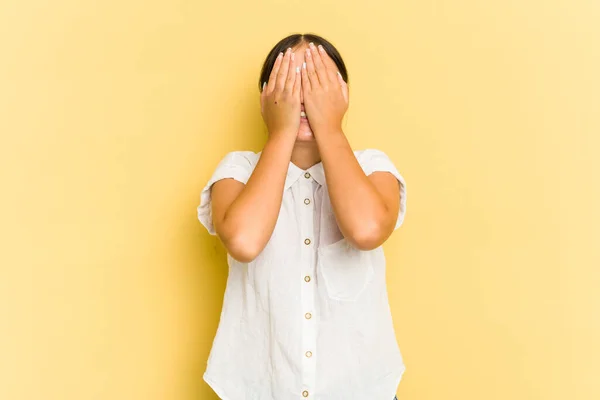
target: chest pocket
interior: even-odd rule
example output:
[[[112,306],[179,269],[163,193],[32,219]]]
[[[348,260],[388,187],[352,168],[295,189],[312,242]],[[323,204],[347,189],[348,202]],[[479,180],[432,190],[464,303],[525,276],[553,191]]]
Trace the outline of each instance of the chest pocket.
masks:
[[[361,294],[372,280],[374,275],[372,258],[370,252],[362,251],[355,248],[344,238],[326,246],[319,247],[318,252],[318,265],[322,280],[326,289],[327,295],[332,299],[340,301],[356,301]]]

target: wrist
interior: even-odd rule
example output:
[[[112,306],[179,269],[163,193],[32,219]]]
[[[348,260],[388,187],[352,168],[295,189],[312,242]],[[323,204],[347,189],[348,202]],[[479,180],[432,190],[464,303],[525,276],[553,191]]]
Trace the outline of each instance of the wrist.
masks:
[[[267,140],[265,146],[267,145],[271,146],[285,149],[289,148],[293,148],[295,143],[297,134],[296,133],[292,134],[291,131],[276,131],[272,132],[269,132]]]
[[[297,133],[297,128],[296,130],[287,128],[282,128],[278,129],[268,129],[269,137],[269,138],[282,137],[280,136],[287,137],[292,136],[293,138],[296,133]]]
[[[316,138],[320,136],[322,137],[327,136],[327,137],[331,136],[335,136],[344,135],[344,133],[342,129],[341,124],[336,124],[332,125],[316,126],[313,130]]]

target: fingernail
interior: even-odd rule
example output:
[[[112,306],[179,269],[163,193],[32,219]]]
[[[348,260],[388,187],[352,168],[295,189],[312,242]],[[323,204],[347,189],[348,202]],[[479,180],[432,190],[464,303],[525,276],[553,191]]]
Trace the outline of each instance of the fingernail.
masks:
[[[318,47],[320,51],[324,53],[325,51],[322,45],[319,45]]]
[[[307,47],[306,52],[307,57],[310,57],[311,55],[311,53],[310,48],[309,50]]]
[[[343,78],[340,72],[338,70],[337,72],[338,76],[343,79]]]
[[[281,52],[278,54],[278,58],[281,58],[283,56],[283,52]]]
[[[262,90],[264,91],[265,85],[266,87],[266,82],[263,82]]]
[[[306,69],[306,62],[303,62],[303,69]]]
[[[298,65],[296,68],[296,73],[299,73],[300,72],[300,68]]]
[[[311,47],[315,47],[314,43],[312,42],[310,42],[309,45]]]
[[[291,54],[291,60],[294,60],[295,57],[295,53],[293,51]]]

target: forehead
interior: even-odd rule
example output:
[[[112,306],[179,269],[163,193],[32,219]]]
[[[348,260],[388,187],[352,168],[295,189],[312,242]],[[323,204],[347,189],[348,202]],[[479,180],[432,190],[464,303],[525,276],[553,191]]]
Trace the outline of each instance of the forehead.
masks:
[[[300,43],[293,47],[292,46],[292,50],[296,52],[297,53],[305,51],[303,50],[307,48],[308,48],[308,43],[302,42],[300,42]]]
[[[292,46],[292,50],[295,54],[295,59],[297,63],[299,60],[301,64],[304,60],[305,53],[305,49],[308,48],[308,43],[302,42],[297,45],[293,47]]]

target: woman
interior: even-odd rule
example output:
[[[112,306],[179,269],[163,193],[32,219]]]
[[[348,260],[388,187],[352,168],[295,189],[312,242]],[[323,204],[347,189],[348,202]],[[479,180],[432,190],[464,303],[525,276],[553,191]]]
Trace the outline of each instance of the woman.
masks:
[[[228,252],[229,273],[220,322],[203,378],[223,400],[282,400],[312,398],[322,400],[392,400],[405,368],[396,340],[389,307],[385,279],[385,259],[381,245],[403,222],[406,206],[405,181],[384,152],[372,149],[353,152],[342,130],[342,119],[348,106],[347,71],[339,52],[323,37],[306,34],[289,36],[276,44],[265,60],[259,81],[262,115],[268,129],[268,140],[261,152],[237,151],[225,155],[201,193],[198,218],[211,234],[218,235]]]

